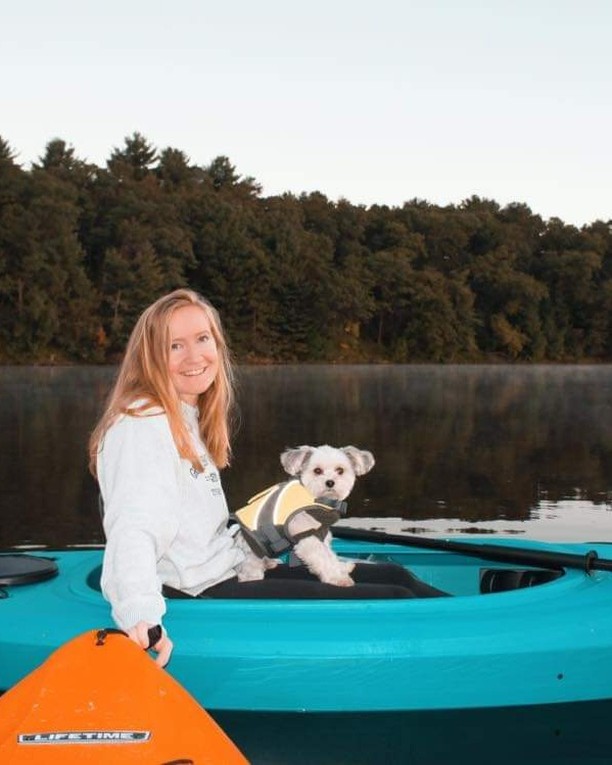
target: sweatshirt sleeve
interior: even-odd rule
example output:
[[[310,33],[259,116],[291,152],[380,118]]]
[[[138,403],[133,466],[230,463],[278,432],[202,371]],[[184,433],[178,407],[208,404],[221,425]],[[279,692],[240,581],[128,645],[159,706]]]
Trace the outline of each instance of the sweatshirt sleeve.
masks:
[[[98,456],[98,473],[104,505],[104,528],[107,540],[102,575],[102,592],[111,605],[113,618],[120,628],[127,630],[141,620],[154,624],[160,624],[166,609],[157,572],[157,563],[171,543],[178,530],[177,509],[180,501],[179,458],[164,414],[147,417],[125,416],[108,430]]]

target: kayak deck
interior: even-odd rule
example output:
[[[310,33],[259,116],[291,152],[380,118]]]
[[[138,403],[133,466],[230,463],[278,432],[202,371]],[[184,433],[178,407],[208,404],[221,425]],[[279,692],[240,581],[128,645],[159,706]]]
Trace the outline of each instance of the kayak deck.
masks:
[[[463,555],[344,540],[334,544],[340,555],[361,560],[384,560],[406,565],[417,577],[457,597],[390,601],[310,601],[170,600],[164,621],[176,646],[168,671],[210,711],[235,710],[290,712],[367,712],[456,709],[563,703],[612,699],[612,574],[568,569],[539,585],[481,594],[483,572],[502,572],[502,578],[528,578],[532,569],[492,563]],[[110,625],[110,612],[98,589],[102,550],[76,550],[39,553],[55,558],[61,574],[53,580],[10,588],[9,597],[0,602],[0,688],[9,687],[46,657],[54,648],[82,631]],[[563,549],[584,554],[593,546],[564,544]],[[594,546],[604,556],[606,548]]]

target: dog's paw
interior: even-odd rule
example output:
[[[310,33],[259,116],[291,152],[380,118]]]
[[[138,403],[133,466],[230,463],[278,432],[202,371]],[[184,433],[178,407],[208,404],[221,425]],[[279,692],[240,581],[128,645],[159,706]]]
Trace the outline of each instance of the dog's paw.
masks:
[[[242,570],[237,572],[237,578],[239,582],[256,581],[264,579],[264,571],[260,570],[248,569],[250,570]]]
[[[341,562],[340,560],[340,565],[344,573],[349,574],[354,570],[355,566],[355,562],[353,561],[348,561],[342,560]]]
[[[322,580],[326,583],[341,587],[350,587],[355,585],[354,580],[350,576],[346,575],[340,575],[331,577]]]
[[[248,558],[236,568],[236,576],[240,582],[251,581],[257,581],[263,579],[265,574],[265,570],[264,565],[261,559],[253,558]]]

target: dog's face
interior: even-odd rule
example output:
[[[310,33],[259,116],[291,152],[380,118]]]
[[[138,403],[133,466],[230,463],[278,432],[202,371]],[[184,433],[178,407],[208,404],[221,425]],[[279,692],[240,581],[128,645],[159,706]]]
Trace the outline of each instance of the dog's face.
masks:
[[[373,455],[369,452],[360,450],[352,446],[338,448],[325,445],[319,447],[303,446],[286,450],[281,456],[281,463],[289,475],[297,476],[304,487],[315,497],[323,497],[336,500],[343,500],[348,496],[353,487],[357,475],[367,473],[374,465]]]

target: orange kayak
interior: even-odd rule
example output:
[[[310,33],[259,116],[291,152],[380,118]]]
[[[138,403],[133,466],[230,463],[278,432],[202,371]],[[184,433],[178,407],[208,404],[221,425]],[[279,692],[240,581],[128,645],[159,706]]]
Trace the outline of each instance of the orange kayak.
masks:
[[[60,762],[64,765],[85,763],[106,764],[141,763],[148,765],[169,765],[173,763],[200,765],[249,765],[247,760],[217,724],[181,685],[155,664],[148,654],[121,633],[111,630],[89,631],[63,645],[42,664],[0,698],[0,763],[31,764]]]

